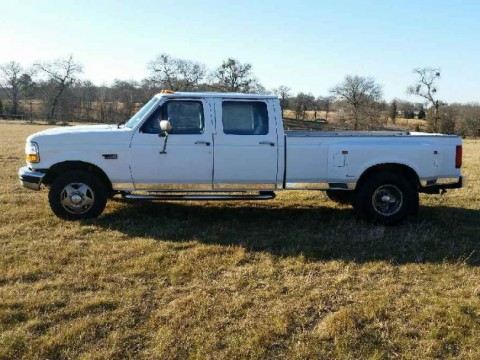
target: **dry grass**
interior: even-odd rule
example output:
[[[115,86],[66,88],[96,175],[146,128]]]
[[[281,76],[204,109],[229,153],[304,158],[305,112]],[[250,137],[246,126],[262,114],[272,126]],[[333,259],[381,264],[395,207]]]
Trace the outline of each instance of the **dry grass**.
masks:
[[[40,130],[41,126],[0,124],[0,163],[2,168],[0,190],[0,359],[26,358],[51,359],[74,358],[94,359],[131,358],[224,358],[322,358],[326,359],[389,358],[480,358],[480,237],[479,142],[466,141],[465,173],[476,180],[465,189],[438,196],[423,197],[419,218],[399,227],[376,227],[353,220],[351,209],[329,202],[322,193],[302,192],[282,193],[272,202],[130,204],[110,202],[103,216],[97,220],[80,223],[63,222],[53,216],[49,209],[45,192],[30,192],[19,187],[15,172],[23,163],[24,139],[28,134]]]

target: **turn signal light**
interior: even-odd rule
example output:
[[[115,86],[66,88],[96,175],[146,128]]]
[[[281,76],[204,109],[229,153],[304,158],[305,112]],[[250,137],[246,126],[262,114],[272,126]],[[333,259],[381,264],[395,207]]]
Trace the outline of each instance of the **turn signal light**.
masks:
[[[40,159],[38,154],[27,154],[26,157],[26,162],[31,163],[37,163],[41,160]]]

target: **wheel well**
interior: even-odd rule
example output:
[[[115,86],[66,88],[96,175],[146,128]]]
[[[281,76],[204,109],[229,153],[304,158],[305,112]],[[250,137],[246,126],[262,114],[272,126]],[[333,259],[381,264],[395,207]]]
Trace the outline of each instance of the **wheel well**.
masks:
[[[112,184],[110,180],[103,170],[97,166],[93,164],[85,162],[79,161],[68,161],[64,162],[58,163],[49,168],[43,181],[47,185],[51,184],[55,179],[59,175],[67,171],[76,170],[83,170],[95,174],[105,185],[110,192],[112,192]]]
[[[382,172],[392,172],[397,173],[402,175],[416,187],[414,188],[419,188],[420,184],[419,178],[416,172],[412,168],[408,166],[403,164],[391,163],[386,163],[382,164],[378,164],[369,168],[363,172],[358,181],[356,186],[357,190],[371,175]]]

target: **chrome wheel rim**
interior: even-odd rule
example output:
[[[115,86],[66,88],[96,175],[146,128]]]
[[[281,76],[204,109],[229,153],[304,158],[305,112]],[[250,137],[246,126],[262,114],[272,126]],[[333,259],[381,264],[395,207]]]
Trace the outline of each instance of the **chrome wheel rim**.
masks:
[[[94,193],[91,188],[87,185],[83,183],[70,183],[64,187],[61,193],[61,203],[64,209],[68,212],[72,214],[81,214],[85,213],[90,210],[94,203]]]
[[[379,214],[383,216],[390,216],[394,215],[399,212],[402,207],[403,203],[403,194],[401,190],[396,186],[391,184],[387,184],[381,186],[377,188],[373,194],[372,199],[372,205],[375,211]]]

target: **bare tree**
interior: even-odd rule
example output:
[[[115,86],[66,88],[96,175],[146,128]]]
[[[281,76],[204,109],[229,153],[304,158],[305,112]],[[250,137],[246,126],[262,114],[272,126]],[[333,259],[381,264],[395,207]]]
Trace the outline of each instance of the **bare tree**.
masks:
[[[150,62],[148,66],[150,73],[150,78],[162,88],[176,91],[183,90],[195,90],[201,82],[205,79],[206,73],[206,69],[204,65],[193,61],[176,58],[174,58],[167,54],[160,54],[154,61]]]
[[[258,91],[260,87],[252,72],[252,65],[247,63],[243,64],[236,59],[228,58],[216,69],[213,75],[218,87],[223,91],[234,92],[247,92]]]
[[[296,120],[300,119],[305,120],[306,116],[306,111],[310,110],[314,107],[315,97],[311,94],[307,94],[300,92],[302,93],[298,93],[294,100],[294,104]]]
[[[47,80],[52,86],[52,92],[47,95],[49,106],[49,110],[46,118],[50,121],[54,121],[59,101],[62,95],[77,79],[77,75],[82,72],[82,66],[74,61],[73,57],[71,54],[68,58],[56,60],[50,63],[38,63],[34,65],[40,71],[47,75]]]
[[[459,120],[455,127],[456,132],[464,136],[471,136],[480,137],[480,104],[454,104],[449,107],[455,107],[459,115]]]
[[[150,98],[161,90],[156,81],[151,78],[145,78],[147,79],[142,79],[140,83],[140,91],[142,95],[141,98],[143,103],[146,103]]]
[[[459,114],[458,109],[454,106],[447,106],[443,106],[439,115],[440,117],[439,128],[438,130],[443,133],[449,134],[453,134],[455,131],[456,124],[460,122],[459,119]]]
[[[381,86],[375,83],[374,79],[357,76],[352,76],[348,75],[342,83],[333,88],[331,91],[338,99],[346,102],[351,108],[353,115],[354,125],[354,129],[358,130],[360,121],[362,117],[362,112],[368,110],[368,106],[380,100],[382,95]]]
[[[329,122],[328,121],[328,117],[331,110],[332,104],[334,100],[334,97],[330,96],[326,96],[324,97],[319,97],[317,100],[320,110],[324,111],[325,113],[325,121]]]
[[[95,101],[98,99],[97,88],[91,81],[87,80],[78,83],[79,91],[79,107],[80,105],[79,114],[79,118],[86,120],[91,120],[95,118],[93,114]]]
[[[19,82],[20,92],[23,98],[25,103],[28,101],[29,108],[28,112],[29,116],[29,120],[32,121],[33,119],[33,100],[35,95],[36,85],[35,81],[33,79],[33,72],[31,73],[23,73],[20,77]]]
[[[313,98],[311,106],[311,110],[315,111],[314,112],[313,116],[313,120],[316,121],[317,119],[318,114],[321,110],[321,105],[317,98]]]
[[[116,102],[118,102],[123,106],[119,112],[120,119],[115,119],[121,121],[129,118],[132,114],[134,110],[135,106],[135,96],[137,92],[138,86],[137,82],[133,81],[126,81],[115,79],[112,90],[113,90],[113,96]]]
[[[397,100],[394,99],[391,103],[390,106],[390,117],[394,126],[396,123],[397,113],[398,111]]]
[[[285,86],[282,85],[275,89],[273,89],[273,93],[279,97],[280,101],[280,105],[282,113],[282,117],[283,117],[284,111],[286,108],[288,104],[288,100],[291,95],[290,93],[291,89],[289,87]]]
[[[438,80],[440,79],[440,69],[436,68],[427,67],[421,68],[414,69],[414,72],[418,77],[417,83],[407,88],[407,93],[419,96],[425,99],[427,103],[431,105],[433,110],[433,130],[438,132],[438,122],[440,118],[439,108],[441,104],[436,97]]]
[[[24,71],[21,65],[17,62],[11,61],[0,66],[0,86],[7,94],[10,99],[11,103],[11,115],[18,115],[19,105],[21,86],[20,82],[23,71]]]

